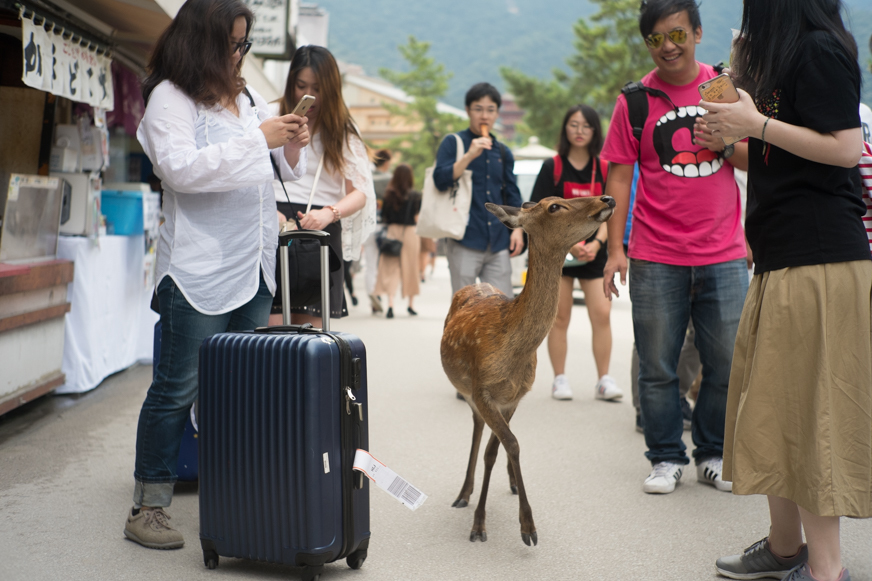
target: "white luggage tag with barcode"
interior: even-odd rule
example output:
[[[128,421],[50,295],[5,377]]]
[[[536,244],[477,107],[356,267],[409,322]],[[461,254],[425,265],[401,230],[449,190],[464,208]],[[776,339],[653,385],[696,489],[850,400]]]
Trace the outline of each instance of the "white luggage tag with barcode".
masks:
[[[427,498],[427,495],[417,489],[381,462],[376,459],[368,452],[358,448],[354,459],[353,468],[363,473],[378,486],[413,511],[420,507]]]

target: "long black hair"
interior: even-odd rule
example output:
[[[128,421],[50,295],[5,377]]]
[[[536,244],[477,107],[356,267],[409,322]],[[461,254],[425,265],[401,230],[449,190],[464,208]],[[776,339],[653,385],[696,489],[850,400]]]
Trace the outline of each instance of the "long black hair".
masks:
[[[181,7],[176,16],[157,42],[148,65],[148,75],[142,85],[143,96],[146,102],[154,88],[165,80],[171,81],[196,102],[208,106],[235,99],[245,87],[245,81],[240,75],[243,59],[234,66],[229,40],[235,20],[242,15],[246,21],[246,38],[250,32],[254,18],[253,14],[241,0],[187,0]]]
[[[602,150],[603,142],[602,126],[599,115],[593,108],[585,104],[577,104],[569,109],[565,115],[562,123],[558,145],[558,152],[562,157],[567,157],[571,148],[571,145],[566,135],[566,126],[570,118],[576,113],[580,112],[584,119],[593,129],[590,141],[587,147],[589,153],[592,158],[598,157]]]
[[[785,84],[786,76],[791,73],[799,55],[802,43],[810,32],[823,31],[832,37],[852,60],[859,76],[858,52],[855,40],[845,27],[841,17],[842,0],[745,0],[742,20],[741,35],[735,46],[732,65],[737,74],[737,83],[755,97],[768,95]]]

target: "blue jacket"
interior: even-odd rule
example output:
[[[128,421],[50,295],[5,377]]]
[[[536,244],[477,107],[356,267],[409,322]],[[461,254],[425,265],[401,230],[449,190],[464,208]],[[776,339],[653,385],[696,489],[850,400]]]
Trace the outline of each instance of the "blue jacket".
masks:
[[[508,249],[511,231],[483,206],[487,202],[517,207],[521,207],[522,201],[514,173],[514,159],[510,150],[491,136],[495,145],[491,150],[487,150],[469,164],[468,169],[472,171],[472,200],[467,228],[463,239],[459,243],[473,250],[497,252]],[[436,165],[433,176],[436,187],[441,190],[449,190],[453,183],[453,166],[456,161],[456,140],[453,134],[443,139],[437,153]],[[469,128],[458,133],[464,145],[464,149],[468,150],[472,140],[476,137]]]

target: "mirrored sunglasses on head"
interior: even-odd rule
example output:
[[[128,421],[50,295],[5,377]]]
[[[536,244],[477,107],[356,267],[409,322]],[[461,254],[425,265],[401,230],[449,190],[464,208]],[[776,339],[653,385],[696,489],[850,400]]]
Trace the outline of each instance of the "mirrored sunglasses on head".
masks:
[[[250,41],[244,41],[236,43],[231,43],[231,47],[233,48],[233,53],[239,51],[241,56],[243,56],[247,54],[251,48],[253,43]]]
[[[679,28],[671,31],[667,34],[656,32],[648,35],[645,39],[646,44],[651,48],[656,49],[661,47],[664,43],[667,35],[674,44],[684,44],[687,40],[687,31]]]

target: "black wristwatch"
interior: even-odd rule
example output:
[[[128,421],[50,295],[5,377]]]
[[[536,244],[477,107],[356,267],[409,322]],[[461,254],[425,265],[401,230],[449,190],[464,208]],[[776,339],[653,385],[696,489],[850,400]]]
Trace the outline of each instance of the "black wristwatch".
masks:
[[[735,152],[735,148],[734,144],[729,144],[731,145],[726,145],[726,146],[722,152],[724,158],[727,159],[731,157],[734,153]]]
[[[605,243],[601,240],[597,238],[595,238],[595,241],[599,242],[602,249],[605,245]]]

